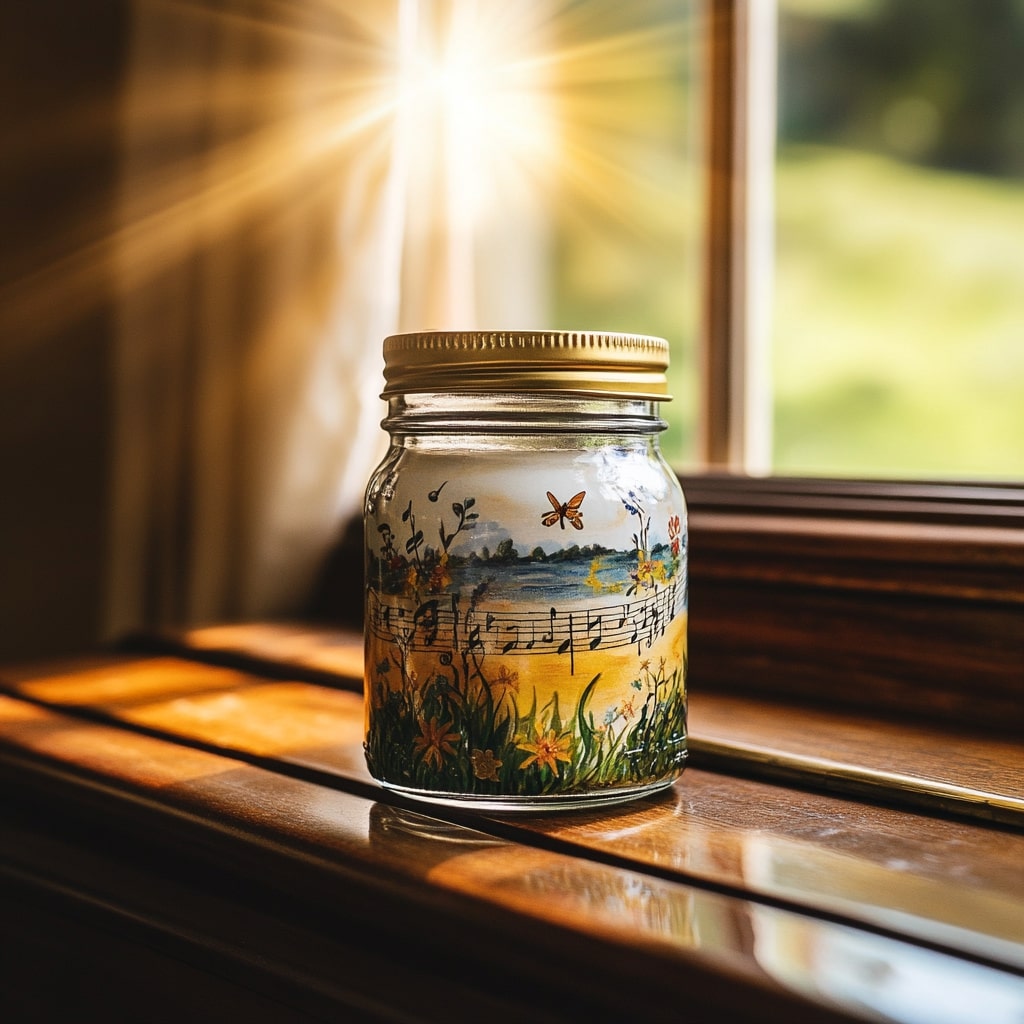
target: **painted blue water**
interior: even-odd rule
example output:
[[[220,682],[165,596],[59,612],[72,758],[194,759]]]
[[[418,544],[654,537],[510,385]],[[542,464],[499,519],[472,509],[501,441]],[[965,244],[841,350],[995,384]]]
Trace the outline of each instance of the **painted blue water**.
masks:
[[[492,600],[510,600],[541,604],[551,604],[576,597],[593,596],[596,591],[584,581],[591,575],[591,560],[586,558],[572,561],[505,564],[489,562],[450,567],[452,584],[448,589],[459,593],[465,600],[481,584],[488,580],[486,598]],[[595,577],[607,588],[620,584],[623,592],[630,583],[629,571],[636,568],[636,556],[626,553],[603,555]]]

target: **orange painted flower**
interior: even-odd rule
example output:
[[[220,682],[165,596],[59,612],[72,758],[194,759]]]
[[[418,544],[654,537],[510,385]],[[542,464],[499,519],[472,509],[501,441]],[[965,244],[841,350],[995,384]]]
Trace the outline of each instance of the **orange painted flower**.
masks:
[[[536,726],[536,742],[520,742],[516,747],[531,754],[519,767],[524,769],[535,762],[539,768],[550,767],[554,775],[558,776],[558,761],[571,762],[572,758],[569,748],[570,738],[567,733],[557,737],[553,729],[545,735],[538,722]]]
[[[454,743],[462,737],[456,732],[450,732],[451,722],[440,723],[435,715],[429,722],[424,719],[419,720],[419,726],[421,735],[414,740],[414,749],[423,755],[424,762],[428,764],[433,763],[439,769],[443,766],[444,755],[450,755],[455,753]]]
[[[493,685],[500,687],[506,691],[513,690],[517,692],[519,691],[518,673],[510,670],[505,664],[499,666]]]
[[[452,579],[448,569],[448,556],[446,551],[442,555],[437,565],[435,565],[430,575],[427,588],[430,593],[435,594],[444,592],[451,583]]]
[[[671,516],[668,521],[668,531],[671,544],[671,550],[674,557],[679,557],[681,546],[680,538],[681,532],[681,524],[679,516]]]
[[[471,754],[471,761],[476,778],[483,780],[500,781],[496,770],[503,765],[503,761],[494,757],[493,750],[489,749],[482,751],[478,749],[474,749]]]

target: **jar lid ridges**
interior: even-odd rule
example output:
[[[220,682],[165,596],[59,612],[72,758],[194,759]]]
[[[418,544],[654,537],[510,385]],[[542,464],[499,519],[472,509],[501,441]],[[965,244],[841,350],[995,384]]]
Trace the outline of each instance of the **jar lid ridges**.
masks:
[[[430,331],[391,335],[384,340],[385,398],[404,393],[517,391],[616,396],[668,400],[666,373],[669,361],[669,345],[665,339],[649,335],[593,331],[547,331]]]

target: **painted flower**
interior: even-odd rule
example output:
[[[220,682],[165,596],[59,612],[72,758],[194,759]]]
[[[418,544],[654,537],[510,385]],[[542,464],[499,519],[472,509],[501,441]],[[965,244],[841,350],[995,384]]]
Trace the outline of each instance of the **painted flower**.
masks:
[[[557,737],[553,729],[545,734],[538,722],[535,727],[536,737],[534,742],[520,742],[516,747],[527,752],[531,755],[521,763],[520,768],[524,769],[535,762],[539,768],[550,767],[554,775],[558,776],[558,761],[571,762],[572,758],[569,748],[570,739],[567,733]]]
[[[518,673],[510,670],[505,664],[499,666],[496,676],[494,680],[494,684],[506,691],[519,691],[519,680]]]
[[[674,557],[678,557],[681,549],[681,543],[680,539],[681,533],[681,524],[680,517],[676,515],[669,518],[668,523],[668,532],[671,545],[671,550]]]
[[[493,750],[489,749],[482,751],[478,749],[474,749],[471,754],[471,761],[476,778],[481,780],[500,781],[496,770],[503,765],[503,761],[494,756]]]
[[[635,716],[634,697],[630,695],[630,698],[622,703],[620,710],[622,716],[627,722]]]
[[[421,735],[414,740],[414,748],[417,753],[421,753],[426,764],[434,764],[439,770],[443,765],[444,756],[454,754],[455,750],[453,744],[461,738],[459,733],[449,731],[453,723],[449,722],[439,723],[438,717],[435,716],[428,721],[422,718],[418,722]]]
[[[664,563],[658,560],[649,560],[640,551],[637,569],[630,572],[630,576],[638,586],[648,589],[652,589],[659,583],[667,583],[667,576]]]
[[[451,583],[452,579],[448,569],[448,557],[446,552],[442,554],[438,564],[433,567],[428,581],[427,588],[429,593],[435,594],[444,592]]]

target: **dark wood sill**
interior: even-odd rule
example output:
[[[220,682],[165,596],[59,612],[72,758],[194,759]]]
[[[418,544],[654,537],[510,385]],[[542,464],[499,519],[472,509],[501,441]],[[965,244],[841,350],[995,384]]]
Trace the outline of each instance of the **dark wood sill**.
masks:
[[[968,732],[985,731],[1013,738],[1024,735],[1024,512],[1024,487],[1009,485],[958,487],[947,485],[697,476],[682,478],[690,506],[691,672],[698,688],[753,697],[762,702],[799,703],[837,710],[843,708],[911,723],[932,722]]]
[[[81,985],[98,1000],[160,997],[192,1019],[213,1019],[196,1006],[232,1006],[261,1019],[465,1019],[465,1006],[492,1019],[563,1020],[568,1005],[589,1019],[779,1021],[902,1019],[893,993],[916,982],[937,1009],[961,985],[1024,1014],[1024,904],[1022,896],[1024,761],[1020,746],[991,736],[968,739],[934,726],[907,727],[869,718],[769,706],[723,694],[694,692],[692,765],[670,792],[618,808],[544,816],[508,816],[414,805],[378,790],[363,765],[359,635],[350,632],[275,624],[219,627],[62,664],[0,669],[0,789],[7,808],[0,845],[0,884],[12,913],[0,928],[34,953],[3,969],[8,990],[38,998],[54,1020],[68,1009],[45,985],[45,970],[74,943],[83,944]],[[89,988],[88,972],[109,956],[107,996]]]
[[[961,817],[998,822],[1024,831],[1024,749],[1019,738],[966,730],[928,721],[897,722],[883,716],[806,704],[764,701],[690,685],[691,763],[729,774],[781,779],[798,788],[866,796],[875,802],[922,808]],[[169,654],[271,678],[296,679],[362,694],[362,639],[355,631],[307,623],[236,623],[172,633],[138,635],[122,644],[124,650],[147,654]]]

